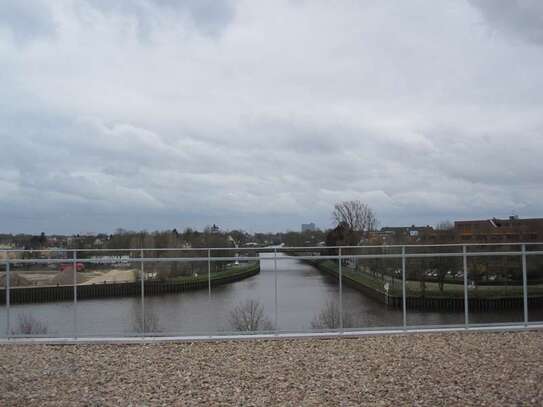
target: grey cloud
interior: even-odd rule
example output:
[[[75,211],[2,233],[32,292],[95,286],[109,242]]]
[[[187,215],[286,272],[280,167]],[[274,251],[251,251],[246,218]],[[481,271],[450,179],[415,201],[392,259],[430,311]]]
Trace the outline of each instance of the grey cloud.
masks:
[[[490,24],[506,32],[511,33],[523,39],[536,44],[543,45],[543,3],[539,0],[470,0],[470,3],[476,7]]]
[[[30,0],[26,1],[16,0],[4,0],[0,5],[0,27],[6,27],[13,35],[16,40],[22,42],[26,42],[41,36],[50,36],[55,33],[56,27],[54,19],[50,9],[43,0]]]
[[[55,231],[112,230],[117,227],[138,228],[205,226],[206,222],[255,230],[295,228],[300,221],[315,221],[322,227],[330,226],[330,209],[338,199],[363,199],[376,209],[383,224],[433,223],[446,218],[505,216],[515,209],[523,216],[541,215],[543,196],[540,185],[543,124],[541,107],[543,58],[538,47],[514,46],[503,35],[492,39],[473,26],[474,8],[461,2],[447,10],[434,2],[396,3],[418,15],[433,15],[413,22],[400,11],[373,7],[361,12],[357,2],[346,2],[340,7],[329,7],[323,2],[301,2],[293,8],[290,1],[237,3],[236,18],[219,6],[232,7],[231,3],[164,2],[147,0],[119,3],[89,0],[78,15],[64,3],[53,3],[64,28],[57,33],[58,41],[45,42],[38,47],[0,47],[2,65],[0,113],[0,225],[11,230]],[[201,26],[230,27],[222,40],[171,29],[171,21]],[[142,44],[136,30],[125,28],[141,18],[160,40]],[[88,27],[81,17],[100,24]]]
[[[233,19],[235,11],[233,0],[124,0],[120,1],[98,0],[85,0],[90,6],[105,13],[115,13],[127,17],[132,17],[136,19],[141,34],[146,35],[159,24],[162,16],[168,16],[177,18],[186,17],[192,22],[199,31],[205,34],[215,35],[221,33]],[[179,20],[177,24],[183,24],[183,20]]]
[[[168,145],[160,133],[126,124],[105,125],[92,120],[83,120],[33,135],[29,132],[23,137],[2,137],[8,158],[0,165],[5,171],[0,179],[10,187],[12,199],[30,211],[39,196],[42,211],[54,213],[61,206],[70,217],[90,212],[107,214],[144,212],[180,214],[191,212],[236,216],[242,213],[251,217],[257,216],[302,214],[311,207],[314,214],[326,214],[332,202],[349,197],[363,199],[376,207],[383,216],[393,213],[400,213],[410,207],[427,214],[467,213],[476,209],[499,210],[503,207],[521,209],[529,206],[526,190],[527,175],[533,170],[533,160],[541,149],[537,141],[512,158],[501,142],[488,145],[483,136],[464,138],[449,132],[445,138],[434,135],[420,136],[410,143],[367,130],[335,128],[340,141],[330,153],[309,149],[277,149],[277,145],[289,146],[288,140],[261,144],[260,152],[242,143],[218,146],[211,141],[204,142],[180,137],[180,145]],[[308,145],[330,139],[330,129],[321,129],[294,122],[289,128],[290,138],[298,138]],[[265,119],[260,130],[280,134],[285,128],[284,123],[275,128]],[[505,175],[509,172],[522,180],[519,185],[511,187]],[[250,126],[238,132],[244,135],[253,134],[260,126],[253,121]],[[433,152],[421,154],[421,144]],[[509,158],[511,166],[503,169],[503,162]],[[190,155],[185,154],[182,145],[189,146]],[[449,140],[457,138],[454,148]],[[9,209],[0,205],[0,213]],[[81,136],[72,141],[73,133]],[[305,138],[312,133],[313,139]]]
[[[502,131],[493,133],[469,131],[462,129],[441,128],[431,130],[427,136],[433,139],[436,147],[433,152],[423,157],[422,161],[426,166],[437,168],[444,176],[474,184],[487,185],[499,184],[506,188],[513,188],[521,186],[537,186],[540,182],[540,176],[542,165],[539,157],[543,148],[543,121],[537,128],[523,134],[518,131]]]

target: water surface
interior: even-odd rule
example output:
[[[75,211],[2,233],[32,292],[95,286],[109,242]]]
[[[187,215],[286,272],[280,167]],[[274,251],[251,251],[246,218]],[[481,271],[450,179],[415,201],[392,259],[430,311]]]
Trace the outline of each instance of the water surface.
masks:
[[[152,321],[151,326],[164,334],[200,334],[230,331],[230,315],[236,306],[248,300],[256,300],[263,308],[265,317],[282,331],[301,331],[310,329],[312,321],[332,302],[339,303],[339,288],[337,280],[294,258],[278,254],[277,272],[274,271],[274,262],[269,258],[270,254],[261,254],[261,271],[258,275],[230,284],[213,288],[210,297],[207,289],[145,298],[146,317]],[[126,335],[140,332],[141,297],[121,297],[117,298],[84,300],[78,302],[75,315],[73,302],[12,305],[10,311],[11,327],[17,326],[20,315],[30,315],[47,327],[48,335],[72,335],[75,327],[80,336]],[[402,313],[400,309],[391,308],[366,296],[362,293],[344,285],[343,290],[344,313],[353,321],[354,327],[364,328],[385,327],[397,327],[402,325]],[[427,312],[409,310],[408,315],[408,325],[428,325],[463,324],[465,315],[461,312]],[[472,313],[469,320],[474,323],[499,322],[520,322],[523,317],[522,310]],[[0,310],[0,335],[6,336],[6,310],[3,306]],[[539,310],[530,310],[530,320],[543,320],[543,313]],[[277,317],[275,313],[275,286],[277,282]]]

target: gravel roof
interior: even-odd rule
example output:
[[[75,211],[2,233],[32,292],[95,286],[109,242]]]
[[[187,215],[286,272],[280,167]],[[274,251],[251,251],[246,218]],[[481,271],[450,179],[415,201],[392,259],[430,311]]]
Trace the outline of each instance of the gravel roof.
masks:
[[[462,333],[398,335],[335,339],[175,343],[135,345],[0,345],[0,405],[248,405],[346,405],[426,405],[430,406],[451,405],[543,405],[543,331],[509,333]]]

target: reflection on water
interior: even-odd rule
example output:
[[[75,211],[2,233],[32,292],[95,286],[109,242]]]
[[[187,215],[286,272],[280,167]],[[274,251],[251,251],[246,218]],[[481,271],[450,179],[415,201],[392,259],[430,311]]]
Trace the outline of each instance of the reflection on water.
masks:
[[[311,329],[312,322],[330,303],[339,301],[339,288],[336,279],[323,274],[314,268],[295,259],[278,254],[277,275],[274,271],[273,260],[261,256],[261,274],[227,285],[214,287],[210,298],[207,289],[145,298],[145,328],[165,334],[171,333],[182,334],[208,333],[230,330],[229,322],[232,310],[238,305],[250,299],[257,300],[262,307],[265,318],[275,323],[275,280],[277,276],[278,298],[277,324],[281,331],[299,331]],[[141,316],[141,303],[139,297],[124,297],[120,298],[85,300],[77,303],[77,328],[80,336],[97,335],[117,335],[136,334],[142,331]],[[400,309],[392,309],[345,285],[343,289],[344,312],[351,318],[353,327],[396,327],[402,325],[402,313]],[[30,313],[34,318],[47,325],[48,335],[72,335],[74,323],[74,306],[71,302],[15,305],[11,307],[10,318],[12,327],[17,323],[19,316]],[[448,324],[463,324],[463,313],[410,311],[407,316],[409,325]],[[488,313],[470,314],[470,322],[507,322],[518,321],[523,312],[517,310]],[[3,306],[0,310],[0,333],[3,337],[6,332],[6,310]],[[543,320],[543,313],[538,309],[536,313],[531,314],[531,320]]]

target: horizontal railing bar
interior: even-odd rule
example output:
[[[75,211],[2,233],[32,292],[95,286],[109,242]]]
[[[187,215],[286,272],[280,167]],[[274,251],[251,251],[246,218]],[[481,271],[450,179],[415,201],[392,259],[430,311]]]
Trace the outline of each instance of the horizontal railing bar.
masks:
[[[137,252],[146,251],[197,251],[206,252],[210,250],[269,250],[273,252],[273,248],[265,247],[243,247],[239,248],[231,247],[212,247],[210,248],[144,248],[98,249],[64,249],[60,248],[44,249],[3,249],[0,251],[13,252],[122,252],[139,251]]]
[[[219,332],[201,335],[196,334],[149,335],[139,336],[135,335],[119,336],[82,336],[77,338],[66,336],[51,336],[47,337],[39,336],[0,338],[0,345],[47,344],[135,344],[181,342],[208,342],[238,340],[272,340],[322,338],[355,337],[391,335],[418,334],[430,334],[452,332],[500,332],[538,330],[543,329],[543,322],[530,322],[526,324],[519,324],[515,323],[503,324],[474,325],[467,328],[463,326],[448,326],[394,327],[378,327],[374,328],[364,327],[341,332],[339,329],[323,331],[293,332],[288,331],[276,333],[265,331],[260,331],[249,333],[226,334]]]
[[[342,249],[351,249],[400,248],[404,247],[409,248],[451,247],[478,247],[483,246],[487,247],[508,246],[525,246],[543,245],[543,242],[506,242],[504,243],[461,243],[439,244],[415,244],[375,245],[339,246],[274,246],[252,247],[226,247],[192,248],[141,248],[101,249],[65,249],[61,248],[41,249],[1,249],[0,251],[13,253],[50,252],[114,252],[145,251],[199,251],[218,250],[239,251],[243,250],[258,251],[279,249],[280,250],[309,250]]]
[[[303,256],[276,256],[277,261],[294,259],[305,260],[336,260],[340,258],[345,259],[400,259],[404,256],[408,258],[459,257],[463,257],[464,253],[407,253],[404,255],[400,254],[380,254],[354,255],[325,255]],[[222,261],[251,261],[274,260],[274,257],[257,256],[253,257],[242,256],[220,257],[209,257],[169,257],[149,258],[133,257],[126,259],[129,262],[206,262],[210,260],[213,262]],[[39,259],[11,259],[3,261],[4,263],[17,264],[57,264],[72,263],[74,259]],[[523,252],[519,251],[509,251],[507,252],[467,252],[465,257],[491,257],[522,256]],[[114,262],[105,262],[100,259],[77,259],[77,263],[96,264],[100,264],[104,265],[113,264],[119,264]],[[543,251],[524,252],[525,256],[543,255]]]

